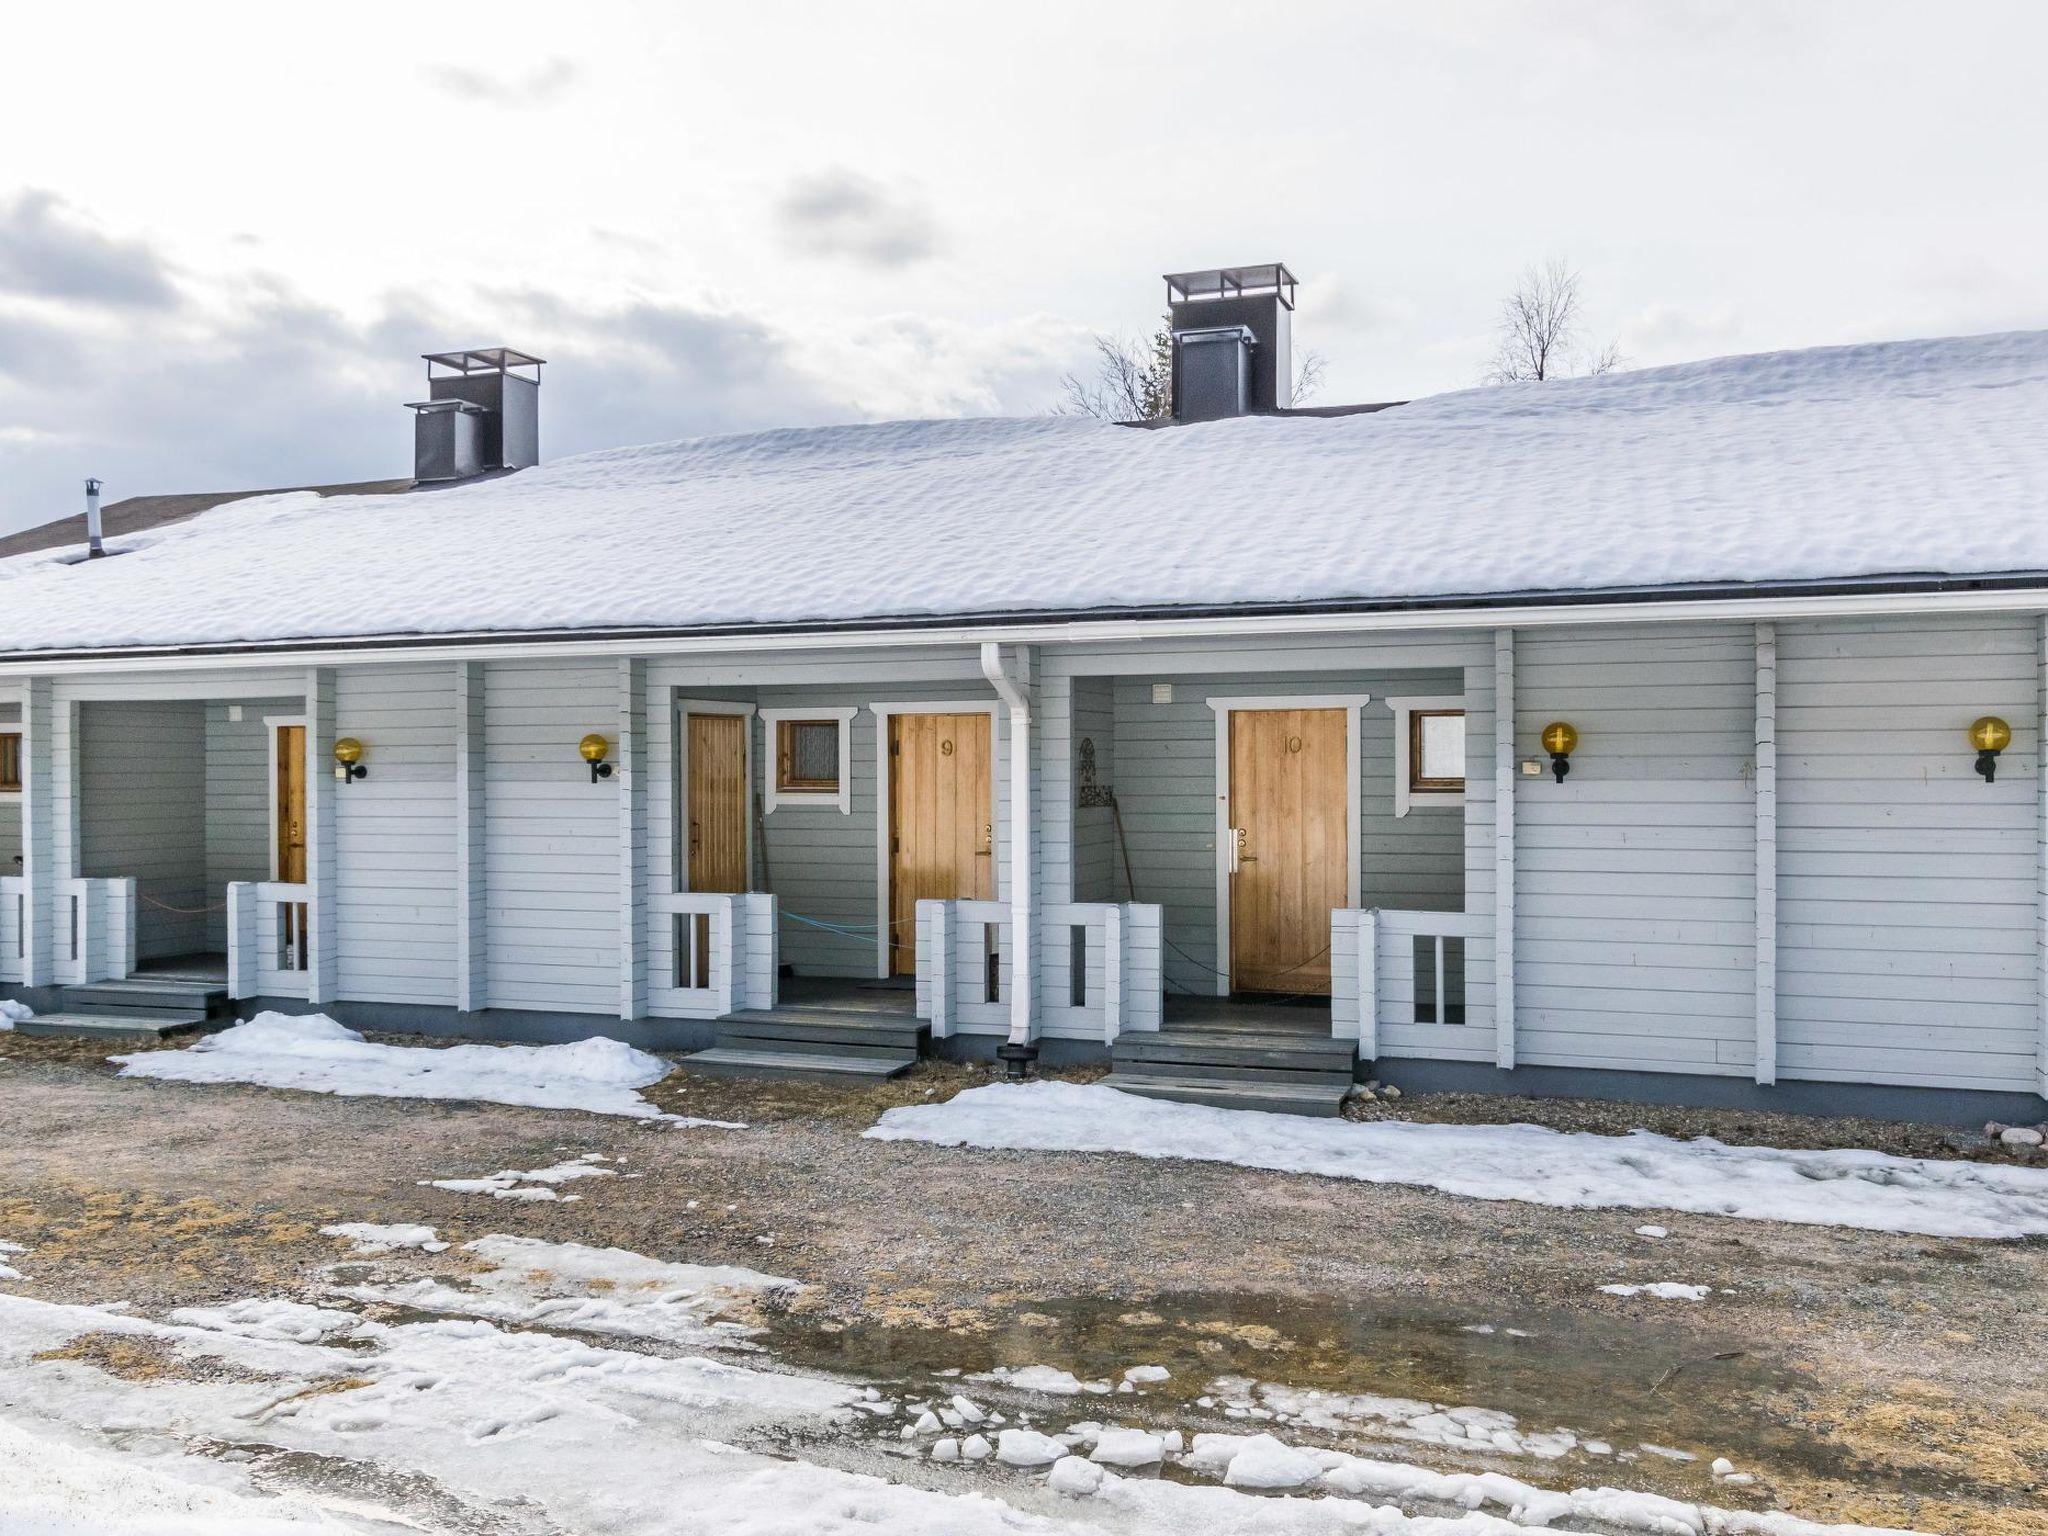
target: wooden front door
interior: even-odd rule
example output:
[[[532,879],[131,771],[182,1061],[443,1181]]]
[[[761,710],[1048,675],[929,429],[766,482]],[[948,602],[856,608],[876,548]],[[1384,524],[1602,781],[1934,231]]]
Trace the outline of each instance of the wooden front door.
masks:
[[[275,880],[285,883],[304,884],[308,877],[306,821],[306,727],[299,725],[282,725],[275,728],[274,756]],[[281,966],[296,971],[306,967],[307,909],[303,903],[282,907],[282,929],[279,935]]]
[[[1228,824],[1237,849],[1222,852],[1230,862],[1230,982],[1234,991],[1327,995],[1330,989],[1331,912],[1348,903],[1347,818],[1347,711],[1340,709],[1233,710],[1229,717]]]
[[[992,899],[994,892],[993,813],[991,803],[991,719],[986,713],[961,714],[898,714],[889,716],[890,791],[889,798],[891,865],[889,913],[891,970],[895,974],[914,974],[916,902],[921,899]]]
[[[746,738],[751,722],[747,715],[695,714],[687,715],[688,890],[695,892],[745,892],[749,887],[748,790],[746,768]]]

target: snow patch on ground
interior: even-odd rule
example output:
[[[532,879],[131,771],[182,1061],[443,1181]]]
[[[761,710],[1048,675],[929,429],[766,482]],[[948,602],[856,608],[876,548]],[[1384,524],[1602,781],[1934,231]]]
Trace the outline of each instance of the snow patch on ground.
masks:
[[[1070,1372],[1045,1365],[1030,1365],[1022,1367],[997,1367],[985,1372],[971,1373],[966,1379],[977,1381],[1001,1383],[1018,1389],[1062,1396],[1087,1394],[1102,1395],[1113,1390],[1109,1381],[1083,1381]]]
[[[439,1239],[435,1227],[417,1224],[384,1224],[357,1222],[331,1225],[321,1228],[323,1234],[348,1239],[358,1254],[379,1255],[410,1249],[433,1253],[443,1252],[451,1245]]]
[[[7,999],[0,999],[0,1032],[10,1032],[18,1020],[31,1019],[35,1016],[32,1009],[21,1003]]]
[[[672,1121],[685,1125],[730,1125],[666,1115],[636,1092],[667,1077],[671,1064],[606,1036],[547,1046],[463,1044],[442,1048],[374,1044],[325,1015],[286,1015],[267,1011],[242,1024],[198,1040],[188,1048],[110,1057],[125,1076],[197,1083],[242,1083],[347,1096],[476,1101]]]
[[[0,1529],[10,1536],[305,1536],[348,1531],[348,1526],[295,1498],[257,1498],[216,1484],[223,1470],[218,1464],[180,1455],[156,1466],[89,1448],[0,1419]]]
[[[1604,1294],[1627,1298],[1641,1295],[1657,1299],[1699,1301],[1711,1294],[1712,1286],[1665,1281],[1634,1284],[1621,1283],[1602,1285],[1598,1289]]]
[[[1368,1181],[1418,1185],[1456,1195],[1573,1208],[1627,1207],[1681,1210],[1741,1218],[1953,1237],[2008,1238],[2048,1234],[2048,1170],[1898,1157],[1867,1150],[1811,1151],[1728,1145],[1707,1137],[1683,1142],[1641,1130],[1621,1136],[1558,1132],[1532,1125],[1443,1125],[1388,1121],[1360,1123],[1221,1109],[1142,1098],[1097,1085],[1044,1082],[983,1085],[942,1103],[891,1108],[864,1135],[879,1139],[1024,1150],[1118,1152],[1153,1158],[1180,1158]]]
[[[421,1185],[457,1193],[467,1193],[520,1201],[579,1200],[578,1194],[561,1195],[554,1186],[584,1178],[617,1176],[614,1170],[596,1166],[608,1160],[600,1154],[586,1154],[565,1162],[534,1170],[502,1170],[491,1175],[469,1178],[450,1178],[420,1181]]]
[[[28,1251],[24,1245],[8,1240],[0,1240],[0,1281],[20,1281],[28,1277],[5,1261],[7,1257],[22,1254]]]

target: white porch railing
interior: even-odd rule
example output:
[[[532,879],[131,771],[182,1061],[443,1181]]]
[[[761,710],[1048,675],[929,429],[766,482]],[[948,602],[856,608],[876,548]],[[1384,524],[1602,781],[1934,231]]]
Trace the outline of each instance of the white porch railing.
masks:
[[[125,978],[133,971],[136,957],[136,881],[131,878],[68,878],[56,882],[56,979],[60,984],[79,985]]]
[[[1361,1060],[1378,1055],[1380,1029],[1385,1025],[1447,1024],[1452,982],[1462,982],[1448,956],[1450,940],[1468,940],[1490,932],[1488,919],[1480,914],[1379,909],[1338,909],[1332,912],[1332,1035],[1356,1039]],[[1418,963],[1418,951],[1429,958]]]
[[[1163,1019],[1164,988],[1162,955],[1163,907],[1151,903],[1075,903],[1050,906],[1044,910],[1045,960],[1039,969],[1048,977],[1041,1001],[1042,1030],[1047,1036],[1098,1039],[1108,1046],[1125,1030],[1157,1031]]]
[[[1038,969],[1046,984],[1038,1003],[1041,1034],[1113,1042],[1124,1029],[1158,1030],[1163,1012],[1162,908],[1149,904],[1071,903],[1045,908],[1039,925],[1047,947]],[[925,900],[916,905],[916,1013],[930,1022],[934,1039],[960,1032],[1007,1034],[1010,1027],[1009,989],[1013,984],[1010,906],[986,900]]]
[[[670,893],[651,895],[648,907],[656,929],[650,952],[649,1013],[654,1016],[714,1020],[741,1009],[774,1007],[777,995],[778,957],[776,897],[763,893]]]
[[[309,956],[311,904],[309,884],[276,882],[232,882],[227,885],[228,978],[230,996],[237,999],[256,996],[305,997],[310,996]]]
[[[0,982],[24,982],[27,976],[26,879],[19,875],[0,877]]]

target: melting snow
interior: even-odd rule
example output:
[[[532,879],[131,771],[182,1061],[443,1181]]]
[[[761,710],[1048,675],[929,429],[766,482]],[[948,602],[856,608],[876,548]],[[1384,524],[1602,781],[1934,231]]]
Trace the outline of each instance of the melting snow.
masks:
[[[1375,1182],[1419,1185],[1462,1196],[1574,1208],[1640,1207],[1951,1237],[2014,1238],[2048,1233],[2048,1171],[1969,1162],[1914,1159],[1861,1150],[1813,1151],[1727,1145],[1708,1137],[1683,1142],[1641,1130],[1621,1136],[1558,1132],[1531,1125],[1463,1125],[1330,1121],[1150,1100],[1096,1085],[1045,1082],[972,1088],[947,1102],[890,1109],[864,1134],[873,1138],[995,1148],[1109,1152],[1218,1162]]]
[[[150,1051],[110,1058],[127,1076],[200,1083],[240,1083],[349,1096],[480,1101],[733,1128],[729,1123],[667,1116],[636,1092],[667,1077],[672,1066],[660,1058],[605,1037],[547,1046],[460,1044],[443,1048],[374,1044],[325,1015],[290,1015],[268,1012],[179,1050]]]

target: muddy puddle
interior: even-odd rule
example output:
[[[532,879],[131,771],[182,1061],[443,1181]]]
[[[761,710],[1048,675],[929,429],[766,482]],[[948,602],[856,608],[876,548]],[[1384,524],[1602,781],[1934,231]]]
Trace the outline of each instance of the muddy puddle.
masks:
[[[1420,1442],[1396,1419],[1320,1410],[1332,1397],[1413,1399],[1448,1407],[1475,1406],[1513,1415],[1518,1433],[1533,1439],[1568,1430],[1581,1444],[1559,1458],[1504,1453],[1492,1465],[1530,1481],[1559,1487],[1605,1480],[1739,1507],[1756,1504],[1774,1479],[1930,1490],[1941,1474],[1869,1465],[1845,1449],[1781,1422],[1773,1405],[1811,1388],[1803,1373],[1729,1332],[1721,1336],[1636,1321],[1545,1312],[1481,1318],[1409,1305],[1315,1303],[1292,1297],[1171,1294],[1137,1303],[1094,1298],[1035,1301],[1005,1308],[945,1310],[943,1322],[897,1315],[830,1318],[788,1311],[767,1318],[769,1348],[792,1365],[896,1385],[912,1398],[962,1390],[1001,1396],[1003,1383],[965,1384],[978,1374],[1042,1365],[1112,1389],[1039,1400],[1041,1421],[1099,1420],[1248,1433],[1267,1428],[1283,1437],[1451,1468],[1471,1468],[1474,1448]],[[1759,1476],[1755,1490],[1715,1484],[1708,1469],[1718,1455]],[[1130,1366],[1163,1366],[1171,1375],[1134,1396],[1114,1390]],[[1589,1440],[1612,1448],[1602,1456],[1583,1449]],[[1683,1462],[1645,1446],[1687,1452]]]

